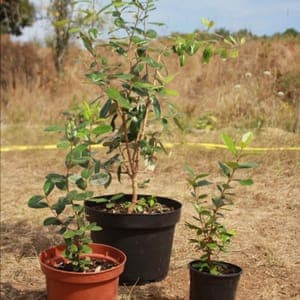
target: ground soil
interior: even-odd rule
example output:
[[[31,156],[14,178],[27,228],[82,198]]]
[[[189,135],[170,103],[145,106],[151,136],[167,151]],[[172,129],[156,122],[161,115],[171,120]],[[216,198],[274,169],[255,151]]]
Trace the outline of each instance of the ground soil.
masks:
[[[243,270],[237,294],[237,300],[269,300],[300,299],[300,232],[299,228],[300,212],[300,151],[270,151],[251,155],[250,159],[260,164],[251,174],[255,182],[255,186],[238,188],[234,209],[227,212],[226,224],[230,228],[235,228],[237,232],[229,253],[221,255],[220,259],[239,265]],[[58,150],[39,150],[37,151],[16,151],[1,153],[1,300],[32,299],[46,299],[45,280],[40,269],[37,256],[40,251],[58,242],[59,238],[49,229],[45,229],[41,225],[47,211],[28,209],[26,203],[29,197],[41,192],[44,176],[49,172],[59,170],[63,164]],[[191,234],[183,223],[191,218],[193,212],[185,179],[184,164],[188,163],[203,171],[210,171],[218,180],[217,161],[224,158],[225,152],[221,150],[206,150],[195,147],[180,146],[173,148],[170,155],[161,159],[151,178],[151,185],[142,193],[155,194],[180,200],[183,204],[181,221],[177,224],[169,273],[163,281],[135,287],[120,287],[120,299],[163,299],[168,300],[187,299],[189,280],[187,265],[191,260],[197,259],[199,255],[188,241]],[[256,145],[265,146],[269,142],[281,146],[300,146],[300,135],[282,132],[278,134],[273,132],[273,136],[263,134],[256,140]],[[107,190],[100,190],[99,193],[130,192],[130,183],[125,181],[121,184],[115,183]]]

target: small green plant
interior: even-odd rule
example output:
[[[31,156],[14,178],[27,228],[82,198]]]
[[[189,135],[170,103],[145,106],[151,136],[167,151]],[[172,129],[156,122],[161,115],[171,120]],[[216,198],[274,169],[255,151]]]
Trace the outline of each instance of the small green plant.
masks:
[[[222,264],[218,263],[215,259],[220,252],[227,252],[227,247],[230,243],[235,231],[229,230],[220,222],[225,217],[224,213],[233,205],[233,195],[234,183],[238,183],[243,186],[248,186],[254,184],[251,178],[242,179],[236,175],[242,170],[253,168],[257,165],[252,162],[242,162],[242,158],[245,156],[244,151],[253,138],[252,132],[243,135],[240,142],[236,143],[227,135],[223,133],[222,138],[224,143],[233,156],[233,160],[218,163],[220,170],[224,177],[224,181],[215,184],[216,189],[216,193],[211,195],[211,201],[207,201],[208,193],[201,193],[200,189],[213,184],[213,183],[206,178],[210,175],[206,173],[197,174],[191,168],[187,167],[187,172],[188,176],[187,180],[191,189],[193,204],[196,214],[193,218],[196,223],[188,222],[185,224],[196,234],[196,238],[190,240],[202,254],[199,261],[192,266],[202,271],[214,274],[219,274],[227,271],[222,269]]]
[[[90,259],[84,257],[84,254],[90,253],[91,250],[88,245],[92,241],[87,234],[91,231],[97,231],[102,229],[94,223],[90,223],[86,222],[83,202],[86,200],[92,200],[93,192],[89,187],[93,185],[98,186],[106,186],[110,183],[111,177],[107,169],[113,162],[113,160],[105,161],[105,163],[98,158],[91,145],[101,142],[104,136],[111,131],[111,126],[106,125],[98,116],[98,109],[96,105],[91,105],[84,103],[79,107],[65,114],[67,118],[65,127],[53,126],[46,128],[46,131],[54,131],[63,132],[63,138],[57,145],[58,148],[67,150],[64,161],[65,171],[61,173],[49,173],[46,177],[43,186],[43,195],[33,195],[28,201],[28,206],[37,209],[48,208],[52,214],[44,220],[43,225],[47,226],[54,225],[59,227],[59,233],[62,234],[66,247],[64,254],[73,271],[80,272],[88,270],[91,263]]]
[[[204,129],[207,131],[213,130],[216,128],[217,122],[217,118],[210,112],[204,112],[199,118],[196,125],[196,128],[200,129]]]

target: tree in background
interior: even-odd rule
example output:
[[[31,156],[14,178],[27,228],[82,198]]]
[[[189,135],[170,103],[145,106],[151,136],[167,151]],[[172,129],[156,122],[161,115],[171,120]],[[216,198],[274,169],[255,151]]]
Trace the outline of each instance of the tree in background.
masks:
[[[52,0],[48,10],[48,15],[50,20],[54,27],[54,31],[55,35],[53,41],[55,66],[58,73],[62,73],[64,68],[64,62],[69,46],[71,38],[70,32],[76,32],[76,27],[85,28],[87,24],[93,24],[100,31],[106,23],[101,14],[97,13],[96,7],[95,0],[76,1],[70,0]]]
[[[73,15],[74,7],[71,0],[53,0],[49,8],[49,16],[54,27],[55,32],[54,45],[54,55],[55,67],[58,73],[63,72],[65,55],[66,55],[68,49],[70,36],[69,32],[70,24],[69,20],[71,20]]]
[[[35,9],[34,5],[29,2],[29,0],[4,0],[0,2],[0,34],[12,34],[18,36],[22,34],[22,28],[27,26],[31,26],[35,19]]]

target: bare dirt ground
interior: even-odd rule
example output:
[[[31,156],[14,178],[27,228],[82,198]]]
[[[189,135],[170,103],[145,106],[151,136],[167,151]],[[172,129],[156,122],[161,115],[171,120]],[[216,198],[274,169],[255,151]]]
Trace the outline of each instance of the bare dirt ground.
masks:
[[[226,221],[229,227],[236,229],[237,233],[229,253],[220,257],[225,260],[240,265],[244,272],[239,285],[237,300],[271,300],[300,299],[300,232],[299,228],[300,212],[300,151],[271,151],[250,156],[250,160],[259,162],[259,167],[253,171],[254,186],[240,189],[234,209],[228,213]],[[61,167],[61,161],[57,150],[51,151],[30,151],[1,153],[1,300],[32,299],[46,299],[45,282],[43,274],[40,270],[37,255],[44,248],[56,242],[57,238],[41,225],[44,216],[37,211],[27,208],[26,202],[30,196],[41,191],[44,175]],[[209,151],[199,148],[181,147],[172,148],[172,155],[161,159],[152,177],[151,185],[145,192],[178,199],[183,203],[182,218],[176,229],[169,273],[165,280],[143,286],[129,287],[120,287],[120,299],[158,299],[173,300],[187,297],[189,281],[187,263],[198,256],[188,241],[191,234],[184,225],[184,221],[190,219],[193,213],[185,180],[184,164],[188,163],[203,171],[208,170],[218,177],[216,165],[217,161],[223,159],[225,154],[222,150]],[[300,135],[289,133],[273,137],[277,146],[300,145]],[[121,186],[116,183],[105,192],[128,191],[129,187],[126,182]],[[261,136],[255,144],[259,145],[265,144],[268,138]]]

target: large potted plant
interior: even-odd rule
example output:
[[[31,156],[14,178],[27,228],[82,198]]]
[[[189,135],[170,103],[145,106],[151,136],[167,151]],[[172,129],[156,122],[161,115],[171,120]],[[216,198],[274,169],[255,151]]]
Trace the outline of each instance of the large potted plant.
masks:
[[[106,185],[107,179],[100,171],[101,162],[91,148],[92,143],[96,142],[112,128],[102,123],[95,113],[95,108],[85,103],[77,109],[68,113],[65,127],[52,126],[47,128],[48,131],[64,131],[63,139],[59,142],[58,147],[68,150],[64,159],[65,170],[61,173],[49,173],[46,177],[43,187],[43,194],[32,196],[28,201],[29,207],[38,209],[48,208],[52,214],[43,221],[44,226],[59,226],[59,233],[63,236],[64,243],[44,250],[39,255],[41,268],[46,277],[47,291],[47,300],[63,299],[74,300],[98,300],[117,299],[119,275],[123,272],[126,258],[123,252],[111,246],[93,243],[88,234],[102,229],[94,223],[87,223],[85,216],[84,201],[93,197],[92,185]]]
[[[235,232],[234,230],[228,230],[222,222],[226,213],[233,204],[233,196],[234,182],[244,186],[248,186],[253,184],[253,180],[250,178],[243,179],[237,175],[242,170],[253,168],[257,165],[252,162],[241,162],[245,155],[244,150],[252,139],[252,133],[245,133],[240,142],[236,143],[227,135],[223,133],[222,138],[227,148],[233,156],[233,159],[225,162],[218,162],[219,168],[225,179],[216,183],[212,182],[206,177],[210,175],[206,173],[197,173],[191,168],[187,168],[188,177],[187,180],[191,189],[192,202],[196,213],[192,221],[185,224],[195,233],[195,237],[190,240],[201,254],[198,259],[189,263],[190,279],[190,300],[234,300],[238,283],[242,270],[239,266],[218,260],[217,257],[220,252],[227,252],[227,249]],[[207,189],[211,185],[217,188],[210,193]],[[210,194],[211,201],[206,200]],[[202,188],[206,188],[204,192],[200,192]]]
[[[166,96],[176,95],[176,91],[168,89],[167,85],[175,77],[168,73],[165,61],[167,56],[174,54],[178,57],[181,67],[186,63],[186,57],[193,55],[202,49],[202,59],[207,63],[214,53],[213,46],[215,41],[206,40],[200,41],[195,34],[162,42],[158,39],[156,31],[147,25],[161,25],[149,22],[149,13],[155,9],[155,0],[148,0],[142,1],[113,1],[98,12],[110,14],[115,27],[108,35],[108,42],[97,43],[98,30],[92,26],[86,33],[79,29],[72,29],[76,32],[79,31],[85,47],[92,55],[90,70],[87,76],[91,82],[100,87],[100,94],[98,98],[101,108],[99,112],[100,117],[113,127],[113,132],[102,143],[108,150],[117,166],[116,168],[119,181],[126,175],[131,183],[132,194],[103,195],[85,203],[88,220],[96,223],[105,229],[100,232],[92,232],[91,236],[94,241],[107,243],[123,250],[126,254],[128,259],[125,271],[122,275],[121,280],[127,283],[142,283],[161,280],[167,275],[171,252],[174,229],[180,217],[181,203],[172,199],[150,195],[140,195],[139,190],[139,184],[144,184],[144,180],[140,180],[141,170],[148,169],[153,171],[158,153],[166,151],[159,137],[162,129],[168,125],[168,121],[163,112],[164,105],[163,100]],[[223,47],[218,53],[225,56],[227,50]],[[208,28],[214,23],[204,20]],[[111,178],[110,170],[106,170],[106,177]],[[107,50],[111,51],[109,55],[103,55]],[[173,115],[176,124],[179,120]],[[231,46],[235,47],[231,41]]]

